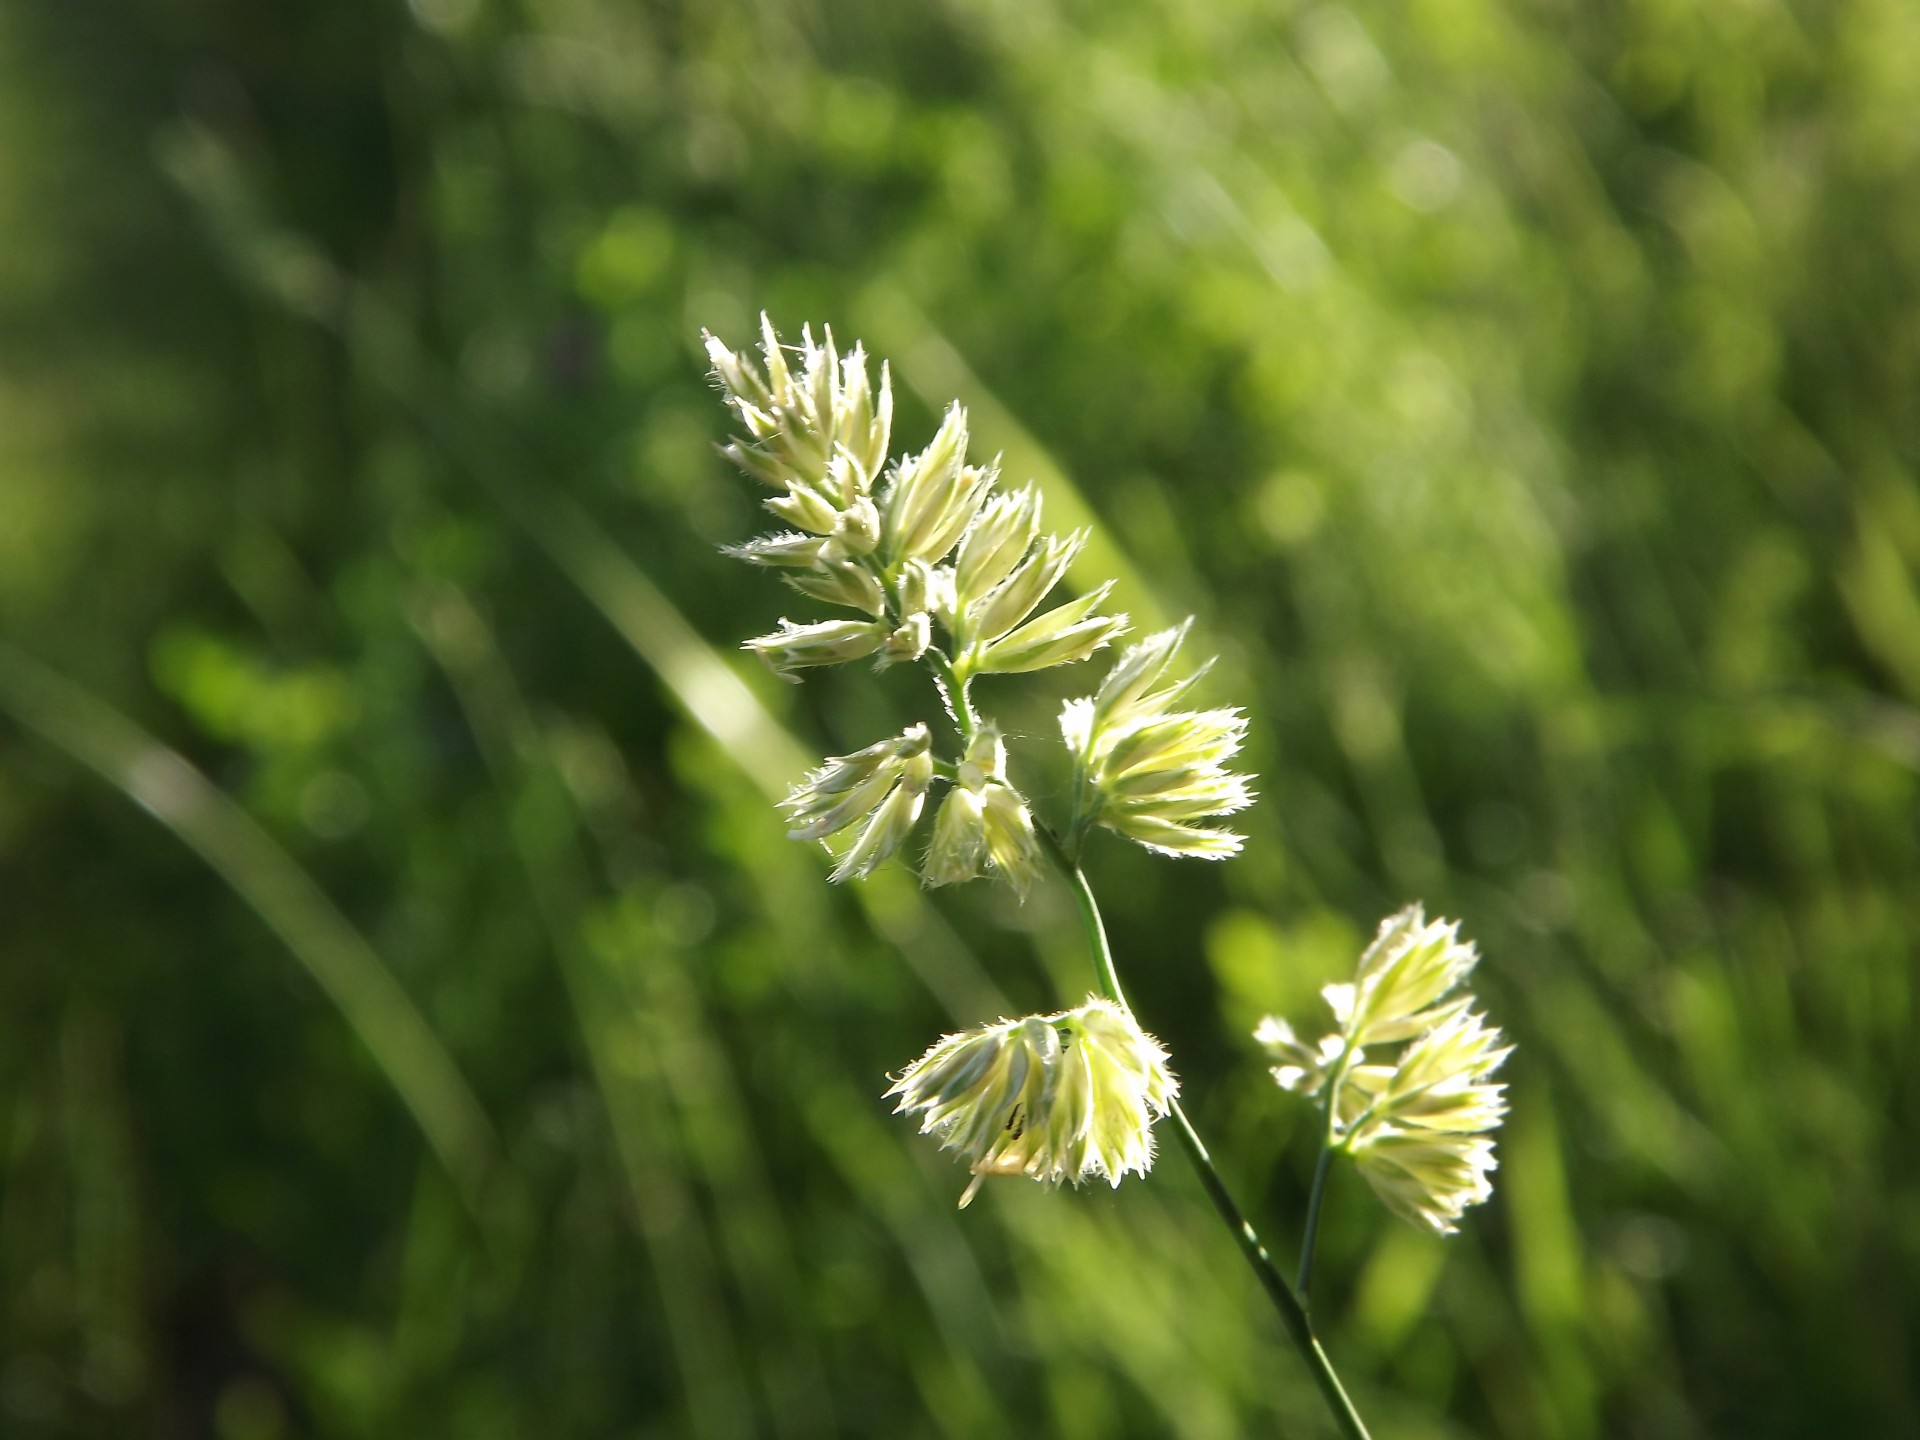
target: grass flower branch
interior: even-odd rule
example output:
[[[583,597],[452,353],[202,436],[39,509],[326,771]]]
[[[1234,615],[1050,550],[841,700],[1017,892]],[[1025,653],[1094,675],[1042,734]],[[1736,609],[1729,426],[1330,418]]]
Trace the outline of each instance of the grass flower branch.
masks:
[[[1088,536],[1048,533],[1036,488],[1001,489],[998,463],[969,464],[966,411],[955,403],[924,450],[889,461],[893,404],[887,367],[874,380],[861,347],[840,355],[829,331],[788,350],[763,316],[758,358],[705,338],[715,377],[743,431],[722,452],[772,493],[763,504],[787,529],[754,538],[727,553],[778,573],[799,595],[853,615],[792,621],[744,644],[782,678],[853,661],[924,665],[952,724],[953,748],[945,752],[924,722],[820,764],[780,803],[793,839],[826,845],[834,856],[833,881],[853,880],[906,855],[932,798],[933,822],[917,871],[929,888],[997,878],[1024,899],[1050,858],[1076,895],[1097,991],[1074,1009],[996,1021],[942,1037],[895,1078],[885,1095],[970,1167],[962,1207],[990,1176],[1020,1177],[1052,1185],[1146,1174],[1154,1158],[1154,1125],[1165,1119],[1279,1315],[1343,1435],[1367,1433],[1316,1336],[1305,1298],[1330,1160],[1349,1153],[1389,1210],[1441,1234],[1490,1192],[1491,1132],[1504,1112],[1502,1087],[1485,1079],[1509,1052],[1457,989],[1478,956],[1451,925],[1427,924],[1417,905],[1387,920],[1349,983],[1326,988],[1338,1029],[1310,1047],[1274,1016],[1258,1030],[1278,1084],[1323,1106],[1322,1130],[1296,1291],[1236,1202],[1183,1109],[1167,1054],[1129,1007],[1080,851],[1098,828],[1167,856],[1222,859],[1238,853],[1244,838],[1216,823],[1253,803],[1252,778],[1229,769],[1247,733],[1241,711],[1189,703],[1209,667],[1175,668],[1189,623],[1148,635],[1122,650],[1093,692],[1065,702],[1058,723],[1072,771],[1069,807],[1057,830],[1040,823],[1009,770],[1003,727],[978,708],[971,684],[981,674],[1017,675],[1087,660],[1127,633],[1126,617],[1106,610],[1111,582],[1063,600],[1054,596]]]
[[[1298,1286],[1304,1296],[1309,1288],[1320,1211],[1332,1159],[1341,1152],[1351,1156],[1377,1196],[1396,1216],[1439,1235],[1452,1234],[1464,1209],[1490,1199],[1494,1132],[1506,1113],[1503,1085],[1487,1080],[1512,1051],[1459,990],[1480,958],[1473,944],[1460,942],[1457,923],[1428,920],[1417,903],[1388,918],[1358,961],[1354,981],[1328,985],[1322,993],[1339,1027],[1311,1046],[1302,1042],[1285,1019],[1268,1015],[1253,1034],[1274,1062],[1270,1071],[1280,1088],[1320,1102],[1323,1134],[1310,1197]],[[1400,1047],[1386,1063],[1378,1058],[1383,1047]]]

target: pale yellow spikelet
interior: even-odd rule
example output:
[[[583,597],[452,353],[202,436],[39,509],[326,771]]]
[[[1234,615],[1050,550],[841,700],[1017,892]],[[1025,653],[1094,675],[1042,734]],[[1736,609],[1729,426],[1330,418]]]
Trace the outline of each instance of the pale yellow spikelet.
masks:
[[[968,437],[965,410],[956,403],[949,408],[937,433],[926,449],[897,463],[881,501],[883,553],[890,565],[912,560],[937,563],[954,547],[993,488],[998,473],[995,466],[969,466],[965,460]]]
[[[931,756],[924,749],[905,758],[900,771],[898,782],[874,809],[853,844],[829,877],[836,882],[868,875],[900,849],[918,821],[933,773]]]
[[[1010,632],[1024,620],[1056,586],[1086,542],[1086,531],[1076,531],[1064,537],[1051,535],[1043,536],[1007,576],[959,616],[957,638],[963,651],[993,643]]]
[[[936,816],[933,836],[922,872],[923,883],[931,887],[961,882],[989,871],[1007,881],[1023,899],[1043,867],[1044,857],[1031,814],[1022,795],[1006,779],[1004,742],[997,728],[989,722],[979,727],[955,773],[954,781]]]
[[[1254,1040],[1263,1047],[1273,1062],[1270,1072],[1282,1088],[1310,1098],[1318,1095],[1326,1083],[1331,1066],[1337,1061],[1344,1048],[1338,1036],[1325,1037],[1316,1045],[1308,1045],[1299,1038],[1287,1020],[1270,1015],[1263,1018],[1254,1032]]]
[[[1023,673],[1082,660],[1104,647],[1127,629],[1127,616],[1096,613],[1113,588],[1108,581],[1092,591],[1043,614],[978,650],[971,667],[981,673]]]
[[[777,533],[756,538],[736,546],[723,547],[722,552],[733,558],[768,567],[810,568],[821,560],[830,542],[827,536],[798,533]]]
[[[1151,635],[1121,653],[1096,695],[1068,701],[1060,716],[1061,733],[1081,775],[1086,817],[1160,853],[1218,859],[1238,852],[1243,840],[1236,833],[1196,823],[1242,810],[1254,799],[1249,778],[1225,768],[1244,740],[1246,722],[1237,710],[1174,710],[1198,676],[1162,684],[1169,664],[1185,633],[1184,626]]]
[[[886,1096],[897,1099],[896,1112],[921,1116],[921,1133],[938,1135],[943,1147],[959,1151],[975,1175],[959,1202],[968,1205],[986,1175],[1022,1175],[1049,1185],[1098,1178],[1117,1186],[1126,1173],[1146,1174],[1153,1160],[1152,1124],[1169,1110],[1179,1090],[1163,1048],[1117,1005],[1092,997],[1077,1009],[1001,1022],[944,1037],[895,1079]]]
[[[1472,1010],[1463,1008],[1410,1043],[1366,1107],[1378,1123],[1462,1133],[1486,1132],[1497,1127],[1507,1113],[1503,1085],[1486,1080],[1511,1053],[1513,1047],[1501,1044],[1501,1033]]]
[[[1356,965],[1355,980],[1327,986],[1323,992],[1339,1028],[1309,1047],[1284,1020],[1269,1016],[1254,1034],[1276,1063],[1271,1070],[1278,1084],[1334,1106],[1332,1143],[1352,1156],[1370,1185],[1396,1215],[1438,1234],[1452,1233],[1463,1210],[1492,1196],[1490,1175],[1496,1164],[1492,1135],[1506,1115],[1504,1086],[1488,1079],[1513,1050],[1458,989],[1478,961],[1476,949],[1459,938],[1457,922],[1428,921],[1417,903],[1387,918]]]
[[[1349,1147],[1359,1169],[1373,1190],[1392,1212],[1410,1223],[1440,1235],[1455,1233],[1463,1210],[1492,1198],[1491,1172],[1497,1167],[1492,1140],[1484,1136],[1451,1134],[1380,1125]]]
[[[1353,1044],[1360,1047],[1395,1042],[1423,1032],[1443,1017],[1432,1009],[1470,974],[1479,957],[1472,943],[1458,940],[1458,922],[1426,921],[1422,905],[1413,904],[1383,921],[1374,940],[1360,958],[1352,985],[1329,986],[1325,997]]]
[[[821,493],[803,484],[796,484],[787,494],[766,500],[763,507],[779,518],[800,529],[824,537],[832,537],[841,526],[843,512]]]
[[[988,857],[993,870],[1012,885],[1016,893],[1024,898],[1042,871],[1044,857],[1030,812],[1023,797],[1012,787],[1002,782],[986,785],[981,794],[982,816]]]
[[[799,626],[783,618],[780,630],[745,641],[742,647],[758,655],[778,675],[792,680],[794,670],[844,663],[871,655],[887,640],[891,630],[882,622],[831,621]]]
[[[809,327],[803,329],[796,374],[767,315],[761,315],[761,363],[733,351],[713,335],[702,332],[713,373],[747,435],[729,444],[724,451],[742,470],[773,487],[810,492],[839,510],[870,491],[885,462],[892,415],[891,379],[883,365],[877,395],[868,375],[866,355],[858,344],[844,358],[837,353],[829,327],[817,345]]]
[[[987,861],[984,803],[981,791],[955,783],[937,809],[931,839],[921,873],[922,883],[930,888],[964,882],[979,877]]]
[[[810,569],[783,576],[790,586],[804,594],[834,604],[856,609],[877,618],[885,613],[885,595],[878,581],[869,568],[850,560],[836,559],[825,547]]]
[[[925,724],[914,724],[900,734],[847,755],[830,757],[792,788],[779,806],[788,821],[790,838],[806,841],[823,840],[867,817],[900,782],[910,760],[928,753],[930,738]]]
[[[961,541],[955,564],[957,605],[962,609],[978,604],[1020,564],[1039,533],[1042,511],[1041,494],[1029,484],[1018,491],[999,494],[987,501]]]
[[[954,781],[936,816],[933,836],[922,872],[923,883],[931,887],[963,882],[981,874],[989,861],[985,795],[990,786],[1004,785],[1005,746],[997,728],[988,723],[975,734],[961,763],[956,768]]]
[[[830,877],[836,882],[868,874],[898,851],[917,823],[934,772],[926,726],[917,723],[898,735],[848,755],[830,758],[793,788],[779,805],[789,824],[789,838],[806,841],[824,841],[858,826],[858,831]]]

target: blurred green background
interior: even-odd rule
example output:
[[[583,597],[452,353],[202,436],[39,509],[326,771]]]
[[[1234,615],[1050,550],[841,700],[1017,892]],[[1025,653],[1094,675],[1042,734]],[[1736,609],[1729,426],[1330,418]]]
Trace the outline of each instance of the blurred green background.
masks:
[[[1311,1115],[1267,1081],[1248,1031],[1271,1008],[1305,1026],[1380,914],[1420,897],[1482,943],[1479,991],[1519,1044],[1496,1198],[1443,1245],[1390,1221],[1350,1170],[1337,1173],[1319,1271],[1323,1328],[1378,1437],[1920,1436],[1920,1103],[1914,947],[1920,932],[1920,8],[1908,1],[701,0],[12,0],[0,9],[0,1434],[29,1437],[1310,1436],[1328,1433],[1304,1374],[1184,1166],[1081,1194],[1002,1182],[957,1214],[963,1171],[884,1110],[882,1078],[944,1030],[1084,994],[1086,967],[1065,894],[919,893],[903,873],[840,892],[767,804],[804,763],[927,711],[923,680],[850,671],[782,687],[734,648],[804,602],[715,553],[754,529],[753,494],[711,451],[725,428],[697,337],[824,322],[893,361],[904,448],[959,394],[983,450],[1099,528],[1081,583],[1114,571],[1141,627],[1196,611],[1212,702],[1248,705],[1261,792],[1244,858],[1216,868],[1097,843],[1090,861],[1142,1019],[1165,1039],[1234,1186],[1290,1257],[1313,1155]],[[1090,665],[993,701],[1038,742]]]

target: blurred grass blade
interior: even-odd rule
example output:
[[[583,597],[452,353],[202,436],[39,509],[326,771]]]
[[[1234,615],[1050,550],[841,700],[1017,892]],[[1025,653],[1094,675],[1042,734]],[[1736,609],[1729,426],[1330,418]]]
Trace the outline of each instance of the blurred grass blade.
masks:
[[[100,775],[160,821],[195,852],[252,907],[309,971],[358,1035],[418,1124],[472,1211],[477,1213],[488,1180],[495,1170],[495,1138],[487,1117],[449,1053],[372,948],[312,879],[257,822],[183,758],[98,699],[15,647],[0,641],[0,709]]]
[[[713,738],[768,797],[784,797],[790,784],[813,762],[804,748],[780,725],[727,663],[705,642],[637,564],[618,548],[578,505],[561,496],[548,493],[531,505],[516,494],[508,499],[511,512],[560,569],[601,612],[663,682],[686,714]]]
[[[534,903],[570,996],[659,1286],[697,1435],[752,1433],[748,1369],[716,1280],[713,1239],[671,1135],[670,1097],[685,1114],[696,1089],[710,1129],[742,1125],[741,1105],[728,1060],[713,1041],[698,999],[658,948],[619,973],[582,934],[593,881],[579,842],[581,818],[492,628],[463,592],[450,584],[422,584],[410,609],[415,629],[448,678],[498,791]],[[785,1364],[758,1365],[774,1434],[787,1438],[831,1432],[831,1398],[809,1336],[774,1312],[781,1300],[801,1288],[754,1145],[736,1145],[745,1174],[704,1176],[719,1202],[712,1225],[722,1232],[747,1314],[795,1345]],[[704,1083],[691,1087],[679,1066],[653,1053],[643,1018],[698,1056]],[[634,995],[634,970],[645,970],[648,996]],[[635,1037],[659,1074],[643,1069]],[[753,1243],[766,1234],[777,1243]]]

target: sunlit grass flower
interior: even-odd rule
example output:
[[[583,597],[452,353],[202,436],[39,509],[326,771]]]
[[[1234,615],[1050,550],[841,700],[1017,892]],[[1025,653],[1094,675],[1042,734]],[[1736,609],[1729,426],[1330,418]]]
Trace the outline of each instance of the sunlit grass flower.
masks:
[[[1425,921],[1423,908],[1415,903],[1385,920],[1357,964],[1354,982],[1327,986],[1323,993],[1350,1046],[1357,1048],[1407,1039],[1435,1025],[1446,1015],[1433,1007],[1465,980],[1479,959],[1474,944],[1458,940],[1458,921]]]
[[[1241,836],[1194,822],[1243,810],[1254,799],[1248,777],[1228,771],[1224,764],[1241,749],[1246,723],[1237,710],[1186,711],[1173,708],[1189,690],[1198,675],[1161,685],[1162,678],[1185,633],[1185,626],[1157,633],[1126,649],[1094,696],[1068,701],[1060,717],[1061,731],[1078,769],[1090,819],[1157,851],[1218,859],[1238,852]]]
[[[1453,1234],[1465,1209],[1492,1198],[1491,1172],[1496,1166],[1492,1139],[1481,1135],[1458,1135],[1380,1125],[1355,1138],[1347,1147],[1374,1192],[1394,1215],[1438,1235]]]
[[[956,402],[925,449],[886,466],[892,407],[889,376],[883,366],[877,398],[860,348],[841,358],[828,331],[819,345],[808,328],[799,347],[784,347],[763,314],[760,363],[706,335],[714,375],[746,433],[722,449],[742,470],[779,491],[765,506],[793,527],[727,548],[733,557],[781,571],[787,584],[814,599],[862,612],[871,621],[783,622],[779,630],[746,643],[780,674],[874,656],[878,668],[921,659],[937,647],[956,684],[980,673],[1021,673],[1084,659],[1126,630],[1125,618],[1099,613],[1110,586],[1103,586],[1035,616],[1086,539],[1040,534],[1040,499],[1032,486],[997,496],[998,464],[969,464],[967,414]],[[1015,844],[1019,818],[1003,799],[996,801]]]
[[[960,544],[954,568],[957,605],[962,611],[979,603],[1019,566],[1038,536],[1042,512],[1042,500],[1035,486],[1028,485],[1017,491],[996,494],[982,507]]]
[[[1112,588],[1112,582],[1106,582],[1085,594],[1052,609],[1000,637],[966,653],[966,671],[981,673],[1024,673],[1086,659],[1128,629],[1127,616],[1098,614]]]
[[[877,395],[869,379],[865,354],[858,345],[844,358],[837,354],[830,328],[817,345],[809,328],[803,328],[797,375],[766,314],[761,315],[761,364],[728,349],[717,337],[702,332],[708,355],[730,405],[748,436],[732,442],[722,452],[748,474],[773,488],[789,490],[801,503],[768,505],[796,525],[819,534],[833,534],[840,515],[870,492],[885,463],[890,435],[892,399],[888,368],[882,365]],[[810,497],[823,503],[825,510],[808,510],[803,502]]]
[[[956,403],[948,409],[940,429],[925,450],[896,463],[881,499],[883,555],[891,566],[910,560],[932,563],[944,558],[959,540],[997,481],[997,466],[972,466],[965,462],[968,434],[965,410]]]
[[[1502,1085],[1485,1082],[1511,1052],[1512,1046],[1502,1045],[1500,1032],[1471,1009],[1460,1009],[1410,1043],[1393,1066],[1357,1064],[1349,1073],[1349,1082],[1364,1099],[1368,1123],[1464,1133],[1485,1132],[1498,1126],[1506,1112]]]
[[[933,773],[932,758],[924,749],[905,759],[898,783],[880,802],[830,876],[836,882],[870,874],[900,849],[917,823]]]
[[[1354,1099],[1348,1108],[1365,1107],[1349,1125],[1344,1144],[1378,1196],[1400,1217],[1441,1234],[1451,1233],[1463,1209],[1491,1197],[1489,1174],[1496,1165],[1490,1135],[1506,1114],[1503,1085],[1486,1081],[1513,1048],[1500,1044],[1501,1035],[1472,1010],[1456,1009],[1436,1026],[1413,1040],[1393,1066],[1357,1065],[1348,1073]]]
[[[1030,810],[1018,792],[1004,783],[988,784],[981,793],[981,799],[988,857],[993,871],[1007,880],[1023,898],[1041,872],[1043,857]]]
[[[769,567],[810,568],[821,561],[831,541],[825,536],[791,532],[782,532],[756,538],[736,546],[722,547],[724,553],[734,558]]]
[[[755,653],[782,677],[792,679],[794,670],[838,664],[872,655],[886,642],[891,631],[883,622],[830,621],[799,626],[783,618],[777,631],[745,641],[742,647]]]
[[[933,773],[926,725],[917,723],[899,735],[845,756],[831,757],[797,784],[780,804],[789,824],[790,839],[823,840],[860,824],[860,832],[832,875],[836,881],[867,874],[898,850],[917,821]]]
[[[1330,985],[1322,992],[1340,1027],[1310,1047],[1281,1018],[1266,1017],[1254,1034],[1275,1062],[1271,1072],[1282,1087],[1333,1106],[1329,1143],[1350,1154],[1380,1199],[1399,1217],[1440,1234],[1452,1233],[1463,1210],[1491,1197],[1490,1172],[1496,1167],[1492,1134],[1507,1113],[1503,1085],[1488,1080],[1512,1050],[1472,1007],[1472,996],[1453,994],[1478,962],[1476,949],[1458,938],[1458,922],[1428,921],[1417,904],[1388,918],[1357,963],[1354,981]],[[1393,1045],[1403,1048],[1383,1060],[1377,1052]]]
[[[810,568],[783,576],[787,584],[802,593],[829,603],[859,610],[877,618],[886,614],[885,592],[871,569],[852,560],[836,558],[830,550],[824,550]]]
[[[1092,997],[1078,1009],[999,1022],[942,1038],[894,1081],[886,1096],[898,1099],[896,1113],[921,1115],[921,1133],[934,1135],[968,1161],[974,1176],[959,1204],[968,1205],[986,1175],[1021,1175],[1049,1184],[1103,1177],[1116,1187],[1126,1173],[1145,1174],[1153,1159],[1152,1123],[1168,1111],[1179,1089],[1163,1050],[1123,1009]]]
[[[931,841],[922,870],[922,882],[930,888],[965,882],[982,875],[987,856],[983,797],[980,790],[955,783],[936,810]]]
[[[997,728],[989,722],[980,727],[956,771],[954,780],[936,815],[933,836],[922,873],[923,882],[930,887],[963,882],[990,868],[1024,895],[1043,867],[1043,855],[1025,799],[1006,781],[1004,744]]]
[[[1029,621],[1031,615],[1062,578],[1087,539],[1084,532],[1034,537],[1039,515],[1038,499],[1024,493],[1007,498],[1008,504],[985,511],[964,542],[956,572],[956,602],[952,628],[956,646],[955,666],[962,673],[1019,673],[1084,659],[1126,630],[1126,617],[1097,614],[1112,587],[1110,581]]]

